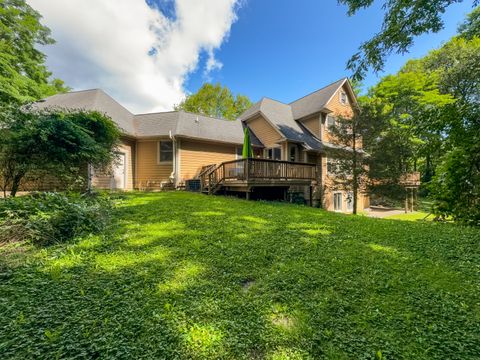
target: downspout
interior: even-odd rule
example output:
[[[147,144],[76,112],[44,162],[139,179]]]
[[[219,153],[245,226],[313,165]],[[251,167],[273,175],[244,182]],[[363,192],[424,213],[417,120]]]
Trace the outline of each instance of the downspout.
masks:
[[[177,170],[177,146],[175,137],[172,135],[172,131],[170,129],[169,134],[169,136],[172,141],[173,147],[173,169],[171,174],[170,175],[170,181],[174,183],[175,187],[177,186],[176,172]]]

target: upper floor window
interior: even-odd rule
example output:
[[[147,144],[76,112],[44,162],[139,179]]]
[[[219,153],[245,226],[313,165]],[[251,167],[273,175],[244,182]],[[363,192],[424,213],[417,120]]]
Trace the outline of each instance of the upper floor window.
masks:
[[[267,159],[277,160],[281,160],[281,148],[277,147],[273,148],[269,148],[265,149],[265,155]]]
[[[344,91],[340,91],[340,103],[344,105],[347,105],[348,103],[348,99],[347,95]]]
[[[336,123],[336,121],[335,117],[331,115],[327,115],[326,120],[327,128],[334,127],[335,127]]]
[[[340,171],[340,164],[338,160],[334,158],[327,158],[327,174],[338,174]]]
[[[167,141],[160,141],[158,147],[159,151],[159,155],[158,160],[159,158],[159,163],[170,162],[174,161],[173,160],[173,142],[169,140]]]
[[[296,162],[298,160],[297,157],[297,146],[295,145],[291,145],[289,151],[289,161],[294,162]]]

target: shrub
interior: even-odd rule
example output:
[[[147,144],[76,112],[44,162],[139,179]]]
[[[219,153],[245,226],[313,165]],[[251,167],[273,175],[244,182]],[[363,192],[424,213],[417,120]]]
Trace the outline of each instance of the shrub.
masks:
[[[8,198],[0,202],[0,243],[15,241],[31,241],[37,244],[46,245],[58,242],[64,242],[76,237],[91,233],[99,233],[106,227],[109,221],[112,208],[112,200],[106,195],[96,193],[91,194],[43,192],[16,198]]]

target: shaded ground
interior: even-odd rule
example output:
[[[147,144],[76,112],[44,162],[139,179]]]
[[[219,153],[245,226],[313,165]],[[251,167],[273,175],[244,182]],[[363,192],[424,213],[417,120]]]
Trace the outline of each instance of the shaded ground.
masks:
[[[118,221],[112,225],[112,233],[104,237],[88,237],[71,244],[40,249],[8,246],[0,249],[0,359],[103,358],[189,359],[193,358],[260,359],[372,359],[376,356],[391,359],[476,359],[479,353],[480,313],[479,297],[480,230],[444,224],[406,222],[344,215],[290,204],[256,202],[180,192],[129,194],[117,212]]]

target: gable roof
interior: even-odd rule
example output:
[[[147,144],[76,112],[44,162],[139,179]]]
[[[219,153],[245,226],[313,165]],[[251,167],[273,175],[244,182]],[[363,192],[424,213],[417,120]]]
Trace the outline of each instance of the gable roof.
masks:
[[[57,94],[34,103],[34,108],[40,109],[57,108],[71,110],[95,110],[104,113],[113,119],[124,132],[129,135],[135,135],[135,130],[133,122],[133,114],[102,90],[98,89],[92,89],[90,90],[76,91],[63,94]]]
[[[232,121],[181,111],[162,112],[134,115],[102,90],[98,89],[86,90],[54,95],[33,104],[36,109],[58,108],[72,110],[96,110],[104,113],[115,121],[126,135],[138,137],[178,136],[203,140],[208,140],[236,144],[243,144],[243,130],[247,121],[254,116],[259,114],[266,118],[285,140],[302,143],[308,149],[320,151],[330,144],[324,143],[308,130],[304,126],[298,119],[327,109],[325,107],[337,90],[346,83],[355,100],[355,96],[347,78],[344,78],[288,104],[264,97],[248,109],[236,120]],[[250,132],[252,144],[256,146],[264,146],[251,130]]]
[[[320,89],[290,103],[292,110],[293,115],[295,120],[300,119],[311,114],[317,113],[324,109],[329,101],[339,88],[343,86],[348,80],[347,78],[343,78]]]
[[[191,113],[182,111],[174,111],[170,112],[165,112],[135,115],[134,119],[137,137],[146,137],[171,135],[203,140],[209,140],[237,144],[243,144],[244,139],[242,122],[237,120],[233,121],[215,118]],[[255,146],[264,146],[250,131],[252,144]]]
[[[99,89],[93,89],[54,95],[33,104],[36,109],[53,109],[57,108],[68,110],[95,110],[104,113],[115,121],[125,134],[137,137],[147,137],[177,135],[192,138],[238,144],[243,144],[243,125],[241,121],[230,121],[181,111],[161,112],[135,115],[131,113],[103,91]],[[250,131],[252,144],[256,146],[264,146]]]

